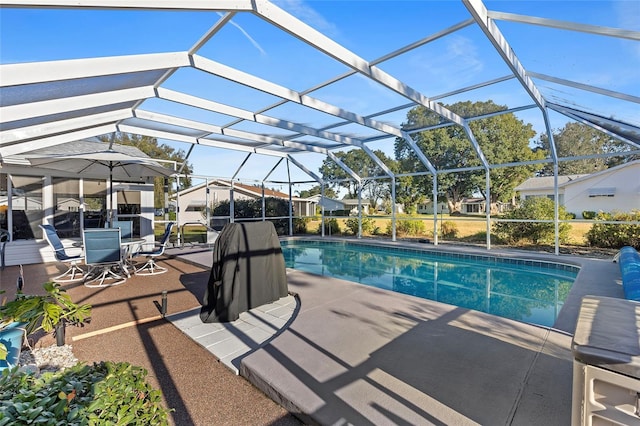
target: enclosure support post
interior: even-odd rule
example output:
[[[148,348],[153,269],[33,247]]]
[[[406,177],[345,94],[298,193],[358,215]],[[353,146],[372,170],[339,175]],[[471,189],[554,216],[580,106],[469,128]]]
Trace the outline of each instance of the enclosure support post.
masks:
[[[396,240],[396,205],[396,186],[395,175],[393,175],[391,179],[392,181],[392,185],[391,189],[392,193],[392,211],[391,209],[392,215],[392,241],[395,242]]]
[[[235,217],[234,210],[234,190],[233,181],[231,181],[230,198],[229,214],[230,218],[229,219],[230,223],[234,223],[234,215]]]
[[[321,233],[321,237],[325,237],[325,208],[324,204],[325,192],[325,184],[323,181],[321,184]]]
[[[261,203],[262,217],[262,221],[265,221],[266,219],[266,209],[265,192],[265,188],[264,181],[262,181],[261,186]]]
[[[289,161],[287,158],[287,172],[289,191],[289,236],[293,236],[293,212],[292,191],[292,187]]]
[[[438,204],[438,188],[437,175],[435,172],[433,175],[433,192],[432,196],[433,200],[433,242],[436,247],[438,244]]]
[[[491,250],[491,194],[490,189],[491,187],[490,170],[489,168],[486,168],[486,193],[485,202],[486,224],[486,244],[487,250]]]
[[[362,238],[362,200],[361,196],[362,186],[362,182],[358,182],[358,231],[357,238],[360,239]]]

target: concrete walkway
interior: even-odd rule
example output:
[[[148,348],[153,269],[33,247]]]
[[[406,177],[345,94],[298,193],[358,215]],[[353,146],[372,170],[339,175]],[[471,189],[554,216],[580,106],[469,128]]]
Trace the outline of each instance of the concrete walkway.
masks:
[[[245,323],[247,318],[264,317],[265,312],[248,314],[245,318],[223,326],[228,334],[224,341],[232,337],[246,345],[231,354],[215,351],[225,345],[199,342],[268,395],[306,423],[331,425],[350,424],[399,424],[568,425],[571,419],[572,360],[570,345],[581,298],[586,294],[622,297],[618,265],[607,260],[492,250],[489,254],[501,256],[516,256],[579,264],[582,269],[553,329],[539,327],[449,305],[339,280],[288,270],[289,290],[297,295],[297,299],[281,301],[263,311],[278,309],[277,323],[285,322],[283,327],[258,338]],[[220,332],[220,324],[197,324],[191,312],[177,315],[171,321],[196,340]],[[211,252],[191,253],[174,253],[181,259],[206,266],[211,264]],[[473,251],[477,249],[444,247],[441,249]],[[284,304],[291,313],[279,310]]]

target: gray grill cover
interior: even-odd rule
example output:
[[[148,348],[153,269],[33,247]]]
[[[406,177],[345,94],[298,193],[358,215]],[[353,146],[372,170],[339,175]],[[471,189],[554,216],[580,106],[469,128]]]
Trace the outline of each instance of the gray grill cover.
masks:
[[[288,295],[285,264],[280,243],[275,228],[271,222],[253,222],[251,223],[232,223],[225,225],[217,239],[213,251],[213,264],[200,315],[201,320],[206,323],[217,322],[227,322],[237,320],[241,312],[275,301]]]

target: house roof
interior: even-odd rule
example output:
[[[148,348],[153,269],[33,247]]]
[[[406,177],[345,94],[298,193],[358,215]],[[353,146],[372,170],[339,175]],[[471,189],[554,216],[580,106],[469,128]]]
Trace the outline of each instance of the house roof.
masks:
[[[514,188],[515,191],[538,190],[549,189],[553,189],[555,180],[553,176],[544,176],[540,177],[536,177],[530,178]],[[576,174],[574,175],[570,175],[558,176],[558,187],[562,186],[567,183],[586,175]]]
[[[200,184],[187,188],[179,192],[180,196],[203,189],[207,186],[212,187],[226,187],[231,188],[231,182],[225,180],[217,179],[215,180],[209,180]],[[237,182],[233,182],[234,190],[238,190],[247,194],[258,197],[262,197],[262,188],[258,186],[250,185]],[[289,199],[289,194],[288,194],[264,187],[264,193],[265,197],[273,197],[285,199]],[[307,201],[308,199],[292,196],[292,200],[297,201]]]
[[[413,141],[412,134],[430,128],[455,125],[464,129],[473,154],[487,170],[490,165],[468,124],[482,116],[461,116],[443,106],[462,100],[484,101],[509,92],[509,109],[496,114],[535,112],[537,120],[548,120],[546,128],[559,128],[557,119],[579,121],[617,138],[633,149],[640,149],[639,94],[617,89],[619,81],[594,85],[586,72],[583,77],[552,74],[559,58],[571,55],[574,69],[588,69],[593,56],[577,49],[592,40],[611,40],[611,50],[600,50],[621,59],[628,57],[627,43],[640,41],[640,32],[598,23],[573,22],[559,17],[530,16],[518,13],[519,2],[464,0],[457,2],[416,2],[411,5],[422,13],[396,13],[412,3],[366,1],[355,4],[384,17],[387,29],[403,29],[399,45],[391,48],[380,35],[385,30],[374,27],[362,34],[351,33],[348,24],[340,28],[312,20],[319,17],[283,2],[281,6],[265,0],[165,0],[160,2],[97,0],[0,0],[4,16],[18,10],[79,13],[74,18],[105,16],[105,32],[109,27],[108,19],[139,17],[134,36],[107,43],[98,55],[96,44],[89,53],[62,46],[47,50],[49,61],[13,63],[5,54],[0,65],[0,161],[36,149],[118,132],[127,132],[182,144],[191,156],[219,149],[242,152],[279,165],[282,158],[318,182],[323,180],[306,165],[311,155],[336,160],[334,152],[362,148],[387,174],[393,174],[373,153],[376,147],[401,138],[410,142],[426,172],[439,171]],[[140,33],[174,30],[195,34],[190,44],[150,46],[139,43]],[[405,126],[407,111],[419,105],[439,115],[441,123],[430,127],[418,128]],[[238,28],[250,37],[244,26],[265,29],[265,38],[248,43],[238,37]],[[540,58],[527,49],[531,41],[552,40]],[[2,34],[4,45],[18,45],[26,30]],[[80,27],[71,18],[49,31],[74,31]],[[310,79],[306,68],[310,65],[324,71],[321,79]],[[305,59],[288,53],[293,44],[305,48]],[[55,19],[37,19],[39,30],[58,23]],[[554,56],[548,52],[561,40],[569,44]],[[558,1],[558,11],[584,5]],[[458,53],[460,43],[471,43],[470,52]],[[371,110],[371,96],[386,103]],[[162,25],[151,19],[159,13],[168,18]],[[267,56],[259,43],[274,43]],[[350,177],[360,178],[354,171],[339,163]],[[232,47],[230,54],[222,57],[222,47]],[[472,56],[482,46],[481,57]],[[243,161],[237,169],[248,170]],[[440,12],[445,5],[452,13]]]

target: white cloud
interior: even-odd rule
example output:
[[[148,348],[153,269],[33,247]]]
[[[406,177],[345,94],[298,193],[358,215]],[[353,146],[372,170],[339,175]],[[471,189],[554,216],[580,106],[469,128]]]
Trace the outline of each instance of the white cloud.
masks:
[[[303,0],[275,0],[273,3],[297,18],[319,31],[330,37],[335,37],[339,32],[338,27],[332,23],[328,21],[319,13]]]
[[[238,24],[232,20],[228,23],[230,24],[237,28],[249,41],[262,55],[266,55],[265,51],[256,40],[251,37],[247,31]],[[219,13],[220,16],[223,16],[223,13]]]

